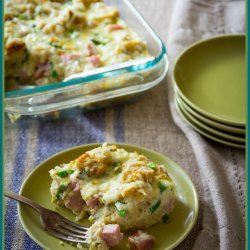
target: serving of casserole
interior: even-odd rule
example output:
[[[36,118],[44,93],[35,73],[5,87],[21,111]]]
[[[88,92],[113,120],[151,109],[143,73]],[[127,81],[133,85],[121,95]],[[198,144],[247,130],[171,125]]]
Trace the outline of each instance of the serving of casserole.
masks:
[[[159,165],[151,161],[145,156],[136,152],[129,152],[114,145],[107,145],[106,143],[101,146],[86,152],[71,162],[57,166],[50,171],[52,182],[50,190],[52,197],[52,202],[59,206],[66,207],[76,214],[77,219],[88,217],[90,221],[94,223],[88,231],[88,241],[90,249],[107,249],[112,246],[119,244],[123,237],[123,232],[129,230],[141,230],[149,227],[163,220],[167,220],[174,207],[175,195],[175,185],[163,165]],[[146,234],[143,234],[139,231],[140,235],[137,240],[141,245]],[[133,238],[130,238],[130,244],[134,245]],[[82,247],[79,243],[78,247]]]

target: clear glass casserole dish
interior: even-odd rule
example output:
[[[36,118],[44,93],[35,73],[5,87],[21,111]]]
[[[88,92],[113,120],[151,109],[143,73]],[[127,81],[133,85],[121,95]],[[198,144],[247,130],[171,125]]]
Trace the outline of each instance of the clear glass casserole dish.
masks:
[[[133,60],[127,62],[100,68],[82,73],[76,77],[56,83],[9,92],[5,92],[4,103],[6,112],[10,114],[25,115],[36,115],[81,105],[85,109],[102,107],[109,105],[115,102],[123,102],[130,99],[139,94],[157,85],[164,77],[168,68],[168,60],[165,47],[160,39],[135,8],[128,0],[103,0],[107,4],[115,7],[119,10],[121,18],[146,41],[150,53],[152,57],[143,59]]]

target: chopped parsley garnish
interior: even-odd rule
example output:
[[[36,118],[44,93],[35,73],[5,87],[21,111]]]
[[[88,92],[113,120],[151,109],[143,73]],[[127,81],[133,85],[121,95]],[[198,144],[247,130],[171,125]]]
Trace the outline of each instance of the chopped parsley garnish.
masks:
[[[122,167],[120,166],[116,167],[115,166],[114,171],[117,175],[118,174],[122,172]]]
[[[54,78],[58,78],[59,75],[58,74],[56,70],[53,70],[51,74],[52,77]]]
[[[63,178],[69,175],[70,174],[74,173],[74,170],[65,170],[58,172],[57,175],[58,176],[62,178]]]
[[[168,213],[167,215],[166,213],[162,218],[163,223],[166,223],[168,221],[169,217]]]
[[[120,217],[125,217],[125,216],[127,212],[127,211],[128,210],[124,209],[123,208],[126,203],[125,203],[121,201],[117,201],[115,204],[115,206],[117,210]]]
[[[118,212],[121,217],[125,217],[125,216],[127,212],[126,210],[119,210]]]
[[[59,75],[58,76],[58,72],[54,69],[54,63],[53,62],[49,63],[51,64],[51,76],[56,79],[57,79]]]
[[[150,209],[151,214],[155,212],[160,206],[161,202],[162,201],[158,200],[157,203],[156,203],[151,207],[150,207],[149,211]]]
[[[164,192],[167,188],[167,186],[165,186],[161,181],[160,183],[159,181],[158,186],[160,190],[160,193]]]
[[[106,45],[107,43],[103,41],[101,41],[95,38],[91,39],[91,41],[96,45]]]
[[[67,186],[65,185],[60,185],[57,191],[56,195],[56,199],[59,200],[61,199],[63,193],[67,188]]]
[[[148,166],[150,168],[154,170],[156,167],[157,166],[153,163],[149,163]]]
[[[121,173],[122,171],[122,166],[120,162],[114,162],[113,165],[115,174],[116,173]]]
[[[55,44],[51,42],[48,44],[55,48],[61,49],[63,47],[61,45]]]

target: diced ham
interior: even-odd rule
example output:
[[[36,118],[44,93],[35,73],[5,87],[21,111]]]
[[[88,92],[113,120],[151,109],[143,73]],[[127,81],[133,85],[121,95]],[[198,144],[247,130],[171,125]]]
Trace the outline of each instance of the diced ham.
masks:
[[[115,31],[124,29],[124,27],[118,24],[111,24],[110,26],[109,24],[108,30],[111,31]]]
[[[72,61],[77,59],[78,57],[79,59],[79,54],[65,54],[61,55],[62,60],[67,63],[71,62]]]
[[[84,200],[82,198],[80,191],[76,191],[78,192],[73,192],[69,199],[65,202],[65,206],[73,211],[78,214],[79,213],[83,210],[83,208],[86,204]]]
[[[153,236],[149,234],[142,230],[139,230],[135,232],[135,233],[128,237],[128,241],[129,245],[132,250],[149,250],[153,249],[155,240]]]
[[[120,232],[120,226],[117,224],[107,224],[109,225],[105,225],[102,232],[102,236],[101,236],[106,243],[109,247],[114,246],[120,243],[123,239],[123,233]]]
[[[97,196],[93,196],[87,203],[88,207],[90,207],[92,209],[99,206],[99,197]]]
[[[70,185],[71,189],[75,192],[79,191],[80,189],[80,187],[78,183],[76,182],[71,182]]]
[[[86,52],[87,55],[90,56],[96,53],[96,46],[92,43],[94,42],[89,42],[85,44],[84,48]]]
[[[173,207],[174,209],[174,204],[175,198],[173,197],[169,199],[168,202],[164,205],[166,213],[169,214],[171,211],[172,213]]]
[[[90,62],[91,62],[93,66],[98,67],[99,67],[101,63],[100,59],[98,55],[91,55],[90,58]]]
[[[34,78],[35,80],[40,78],[43,77],[43,76],[45,72],[50,70],[51,64],[48,62],[44,63],[39,63],[36,70],[34,74]]]

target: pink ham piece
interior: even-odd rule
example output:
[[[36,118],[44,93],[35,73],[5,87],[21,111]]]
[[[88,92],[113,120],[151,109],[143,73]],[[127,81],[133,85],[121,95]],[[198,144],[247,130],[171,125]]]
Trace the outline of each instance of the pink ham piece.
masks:
[[[51,66],[52,65],[48,62],[46,63],[39,63],[36,70],[34,74],[34,78],[35,80],[40,78],[43,77],[44,73],[50,70]]]
[[[65,206],[73,211],[78,214],[83,210],[83,208],[86,204],[84,200],[82,198],[80,191],[76,191],[78,192],[73,192],[70,197],[65,203]]]
[[[153,249],[154,244],[155,240],[153,236],[149,234],[142,230],[139,230],[135,232],[135,233],[128,237],[128,241],[129,245],[132,250],[149,250]]]
[[[173,197],[172,196],[164,206],[166,213],[169,214],[174,208],[174,206],[175,198]]]
[[[92,209],[98,207],[99,205],[99,197],[95,195],[95,196],[92,197],[87,203],[88,207]]]
[[[86,53],[87,51],[87,55],[90,56],[94,54],[95,54],[96,50],[96,49],[95,45],[91,42],[87,42],[89,43],[85,44],[85,48],[84,46]]]
[[[80,190],[80,188],[79,184],[75,182],[71,182],[70,185],[71,189],[75,192],[76,192]]]
[[[75,60],[81,56],[78,54],[64,54],[62,55],[61,56],[61,57],[64,62],[68,63]]]
[[[109,24],[108,30],[111,31],[115,31],[124,29],[124,27],[120,25],[116,24],[111,24],[110,26]]]
[[[98,67],[99,67],[101,62],[99,56],[97,55],[91,55],[90,57],[90,61],[93,66]]]
[[[102,232],[102,238],[106,243],[109,247],[115,246],[116,245],[120,243],[123,239],[123,233],[120,232],[120,226],[117,224],[107,224],[109,225],[105,225]]]

